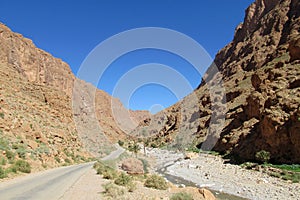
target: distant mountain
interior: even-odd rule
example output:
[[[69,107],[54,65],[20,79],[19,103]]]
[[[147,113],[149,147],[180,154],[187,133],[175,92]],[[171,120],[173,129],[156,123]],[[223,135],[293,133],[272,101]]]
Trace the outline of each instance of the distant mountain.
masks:
[[[181,101],[141,123],[139,127],[131,133],[137,135],[147,132],[150,136],[147,142],[152,146],[169,144],[176,147],[184,148],[193,145],[227,154],[233,161],[240,162],[256,159],[255,154],[262,150],[270,152],[272,162],[283,163],[300,163],[300,32],[300,0],[256,0],[246,11],[245,21],[236,28],[233,41],[218,52],[212,65],[207,71],[202,82],[194,92]],[[219,85],[223,85],[220,90],[214,88]]]
[[[7,149],[17,154],[19,146],[25,153],[25,157],[38,168],[44,164],[51,167],[63,164],[68,158],[68,162],[74,162],[92,155],[97,156],[101,156],[106,153],[113,147],[110,145],[118,140],[126,137],[125,130],[121,129],[117,122],[118,115],[125,113],[131,117],[133,121],[128,129],[135,128],[134,124],[144,117],[150,114],[146,111],[127,111],[119,101],[108,94],[81,80],[77,79],[71,71],[69,66],[63,61],[36,47],[30,39],[25,38],[20,34],[12,32],[8,27],[0,23],[0,131],[0,144],[2,140],[7,145],[4,147],[0,145],[4,158]],[[86,110],[95,106],[97,129],[93,123],[90,127]],[[93,100],[92,96],[95,96],[95,103],[89,104],[84,104],[84,107],[80,107],[84,102]],[[118,112],[113,114],[111,108],[112,101]],[[77,108],[71,99],[77,99]],[[76,90],[80,90],[80,93],[72,93]],[[78,83],[76,88],[74,88],[74,83]],[[94,90],[94,94],[90,93]]]

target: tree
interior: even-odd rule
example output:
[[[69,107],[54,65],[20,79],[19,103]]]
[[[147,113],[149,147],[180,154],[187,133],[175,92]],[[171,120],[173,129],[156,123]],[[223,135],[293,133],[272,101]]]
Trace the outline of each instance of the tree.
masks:
[[[147,133],[145,129],[141,129],[143,130],[140,132],[140,134],[142,138],[143,143],[144,155],[146,155],[146,146],[147,146],[146,142],[148,141],[146,135],[147,137]]]
[[[135,143],[131,146],[129,146],[129,151],[134,152],[137,158],[137,154],[141,148],[140,147],[138,143]]]
[[[256,160],[263,163],[267,163],[270,159],[270,152],[263,150],[260,151],[255,154],[255,156]]]
[[[149,139],[144,138],[143,143],[144,141],[144,155],[146,155],[146,147],[149,146],[150,142]]]
[[[125,143],[121,140],[118,141],[119,146],[123,146],[124,144]]]

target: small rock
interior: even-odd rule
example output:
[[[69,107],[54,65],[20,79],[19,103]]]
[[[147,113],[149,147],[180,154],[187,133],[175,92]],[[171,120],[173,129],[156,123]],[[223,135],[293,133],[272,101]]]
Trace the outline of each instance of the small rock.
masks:
[[[187,152],[185,155],[185,159],[194,159],[199,157],[199,154],[197,153],[191,152]]]

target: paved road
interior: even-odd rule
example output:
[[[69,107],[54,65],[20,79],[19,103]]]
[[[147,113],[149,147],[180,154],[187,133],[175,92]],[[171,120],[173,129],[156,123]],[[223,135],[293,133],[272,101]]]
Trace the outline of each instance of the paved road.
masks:
[[[15,179],[8,181],[0,183],[0,200],[28,200],[26,199],[34,200],[52,200],[59,199],[77,180],[91,168],[94,162],[82,164],[65,167],[62,167],[41,172],[23,177],[19,177]]]
[[[107,156],[101,159],[101,160],[105,161],[106,160],[112,160],[117,158],[126,150],[124,149],[118,145],[116,143],[115,148],[116,146],[116,150],[112,152]]]
[[[15,179],[0,183],[0,200],[53,200],[60,199],[69,188],[76,183],[80,177],[89,171],[93,167],[94,162],[58,168],[45,171],[33,174],[29,174],[28,176],[20,177]],[[118,158],[124,151],[124,149],[117,145],[116,146],[117,150],[113,151],[107,156],[101,159],[104,160],[109,160]]]

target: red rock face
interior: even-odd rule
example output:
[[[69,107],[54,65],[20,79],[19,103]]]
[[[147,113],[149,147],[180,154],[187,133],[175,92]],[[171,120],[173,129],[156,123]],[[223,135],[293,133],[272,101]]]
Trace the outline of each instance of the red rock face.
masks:
[[[300,4],[298,0],[257,0],[246,9],[245,21],[237,27],[233,41],[218,52],[214,61],[220,71],[215,73],[212,68],[208,69],[203,81],[194,93],[200,99],[197,104],[186,106],[181,102],[188,101],[188,97],[170,108],[154,116],[148,129],[154,134],[159,133],[151,139],[151,142],[163,143],[167,140],[174,144],[177,135],[184,131],[184,127],[192,131],[193,135],[187,135],[183,138],[193,137],[193,143],[201,145],[206,139],[211,118],[215,112],[216,106],[212,106],[213,100],[209,94],[209,88],[218,76],[222,75],[224,86],[226,90],[226,105],[227,109],[224,126],[220,132],[220,137],[213,150],[232,155],[233,160],[240,162],[248,160],[255,160],[255,153],[261,150],[265,150],[271,152],[271,161],[282,163],[300,163],[300,148],[299,144],[300,136],[299,128],[300,118],[300,61],[299,56]],[[157,120],[162,115],[179,119],[170,130],[166,129],[168,123]],[[197,114],[191,115],[193,107],[198,107]],[[135,131],[145,129],[145,124]]]
[[[251,82],[248,91],[241,94],[247,97],[242,106],[245,110],[242,122],[239,128],[240,132],[245,132],[244,124],[254,118],[258,120],[248,131],[228,148],[224,148],[237,157],[242,160],[255,160],[254,154],[260,150],[266,150],[272,153],[271,159],[275,162],[294,163],[300,163],[299,154],[300,147],[293,143],[292,140],[299,141],[300,134],[295,134],[295,128],[299,126],[299,120],[294,118],[299,115],[299,93],[300,87],[296,84],[300,76],[298,44],[300,21],[300,5],[299,1],[292,0],[282,1],[267,1],[257,0],[247,9],[244,23],[237,28],[233,42],[232,42],[219,52],[215,60],[224,76],[224,79],[229,81],[237,76],[237,69],[243,68],[244,77],[251,76]],[[231,134],[236,130],[232,129],[225,134],[221,137],[233,138],[239,133]],[[221,139],[215,148],[224,150],[223,146],[226,145]]]
[[[104,148],[104,143],[110,143],[126,137],[125,131],[119,126],[112,110],[111,102],[116,102],[116,109],[121,110],[121,113],[128,113],[136,124],[131,125],[128,129],[133,129],[137,125],[137,121],[150,114],[146,111],[129,111],[124,108],[122,104],[105,92],[97,89],[83,81],[78,80],[80,86],[79,90],[83,90],[81,99],[77,97],[79,101],[84,100],[91,103],[78,108],[86,108],[82,111],[85,111],[95,107],[93,115],[96,116],[96,126],[100,127],[100,131],[93,126],[84,126],[84,131],[77,131],[81,128],[74,121],[73,115],[76,114],[78,122],[86,122],[91,121],[85,112],[81,112],[81,110],[73,110],[73,91],[76,78],[67,63],[36,47],[31,40],[25,38],[20,34],[12,32],[9,28],[0,23],[0,59],[1,87],[1,96],[0,113],[2,109],[5,117],[1,122],[1,129],[14,141],[19,134],[23,137],[29,147],[33,149],[39,147],[35,140],[41,141],[54,151],[56,156],[63,160],[65,155],[63,153],[58,155],[55,149],[62,153],[64,150],[82,152],[85,156],[89,155],[86,150],[95,155],[99,156],[110,148],[109,145],[99,153],[99,149]],[[21,120],[26,112],[29,118]],[[55,163],[54,157],[52,157],[53,163]],[[37,138],[36,133],[40,134]],[[90,92],[94,90],[94,94]]]
[[[40,49],[36,48],[32,41],[29,39],[25,38],[20,34],[14,33],[8,28],[4,25],[0,23],[0,40],[1,44],[0,55],[0,61],[7,64],[16,70],[29,81],[33,83],[40,84],[53,87],[56,89],[61,90],[65,92],[69,95],[71,95],[73,84],[75,78],[70,69],[68,65],[60,59],[55,58],[50,54]]]

